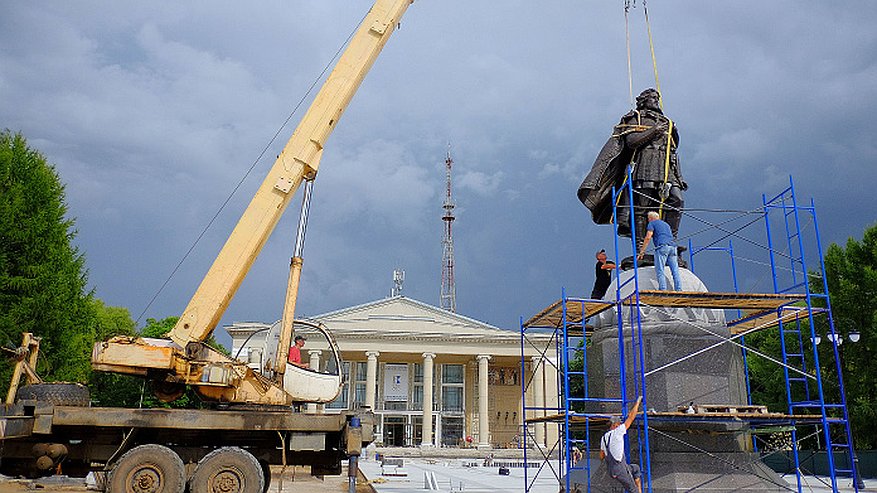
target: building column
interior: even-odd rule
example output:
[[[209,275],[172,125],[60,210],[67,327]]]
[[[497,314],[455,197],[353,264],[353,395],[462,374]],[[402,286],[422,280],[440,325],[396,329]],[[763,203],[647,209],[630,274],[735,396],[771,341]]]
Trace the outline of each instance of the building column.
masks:
[[[555,409],[548,412],[551,414],[558,414],[562,411],[559,410],[561,399],[560,401],[558,378],[558,370],[557,361],[551,360],[547,360],[545,368],[545,378],[546,406]],[[560,439],[559,425],[553,423],[551,424],[546,423],[546,446],[550,448]]]
[[[366,386],[365,405],[374,411],[375,410],[377,374],[377,359],[380,353],[377,351],[367,351]]]
[[[479,370],[478,372],[479,386],[479,401],[478,405],[479,411],[479,439],[477,447],[481,449],[491,448],[489,430],[488,401],[488,393],[489,389],[488,380],[488,361],[492,356],[480,353],[477,357]]]
[[[545,408],[544,379],[544,362],[541,356],[531,357],[533,376],[531,383],[533,390],[533,408]],[[540,447],[545,446],[545,423],[537,422],[533,424],[536,444]],[[544,409],[535,409],[533,418],[540,418],[546,415]]]
[[[433,440],[433,431],[432,427],[433,421],[433,385],[434,363],[435,353],[423,353],[423,406],[422,429],[422,440],[421,447],[433,447],[435,444]]]
[[[309,352],[309,368],[319,371],[320,366],[321,350],[319,349],[310,349]],[[306,413],[317,413],[319,409],[318,404],[314,403],[309,403],[306,407]]]

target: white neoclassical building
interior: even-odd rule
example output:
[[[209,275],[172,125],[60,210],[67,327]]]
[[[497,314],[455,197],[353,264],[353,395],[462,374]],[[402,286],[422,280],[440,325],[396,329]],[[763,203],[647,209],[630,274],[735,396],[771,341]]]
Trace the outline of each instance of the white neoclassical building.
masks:
[[[309,405],[306,412],[327,412],[369,406],[378,416],[377,440],[385,446],[491,447],[495,448],[518,447],[523,433],[522,388],[527,388],[527,407],[557,407],[558,383],[555,366],[546,362],[538,349],[544,344],[523,344],[524,362],[522,374],[522,343],[519,331],[503,329],[402,296],[395,296],[311,317],[325,325],[336,339],[343,360],[342,371],[347,382],[338,399],[324,406]],[[269,325],[258,323],[236,323],[225,327],[233,341],[232,353],[258,366],[261,362],[266,337],[253,336],[254,332],[266,329]],[[309,339],[301,353],[313,368],[325,368],[329,362],[328,345]],[[550,447],[558,440],[556,426],[530,425],[527,442]]]

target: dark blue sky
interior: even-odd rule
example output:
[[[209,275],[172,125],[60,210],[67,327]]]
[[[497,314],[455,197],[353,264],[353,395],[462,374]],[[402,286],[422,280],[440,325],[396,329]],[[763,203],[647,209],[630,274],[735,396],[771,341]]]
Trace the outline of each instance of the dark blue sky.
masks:
[[[594,226],[574,192],[615,123],[630,107],[622,2],[419,0],[413,4],[327,144],[315,189],[298,312],[312,315],[385,297],[390,292],[394,267],[406,270],[405,295],[439,305],[445,149],[450,141],[455,162],[457,305],[460,313],[510,330],[560,295],[561,288],[584,295],[591,290],[594,251],[613,242],[609,228]],[[158,5],[135,2],[16,2],[0,19],[0,126],[22,132],[60,171],[97,297],[139,315],[203,228],[370,6],[369,0],[312,0],[245,5],[238,2],[193,2]],[[741,0],[736,2],[661,1],[648,3],[666,113],[678,123],[689,208],[751,210],[761,205],[761,194],[782,190],[792,174],[800,196],[815,199],[824,243],[843,242],[875,223],[877,104],[877,4]],[[295,124],[286,127],[192,255],[146,313],[146,317],[178,316]],[[298,209],[297,197],[222,321],[271,321],[279,318]],[[655,84],[641,5],[638,1],[630,21],[634,93]],[[756,290],[769,290],[755,261],[744,275]],[[723,287],[719,266],[707,264],[706,285]],[[682,235],[702,229],[692,218],[683,221]]]

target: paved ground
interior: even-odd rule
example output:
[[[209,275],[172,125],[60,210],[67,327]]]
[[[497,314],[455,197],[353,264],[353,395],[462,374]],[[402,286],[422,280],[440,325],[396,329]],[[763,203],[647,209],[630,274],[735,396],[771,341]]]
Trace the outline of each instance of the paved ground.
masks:
[[[403,493],[428,491],[426,487],[434,476],[437,491],[462,491],[468,493],[525,492],[524,471],[523,467],[509,467],[509,475],[500,475],[498,466],[483,466],[483,460],[472,461],[465,459],[421,459],[406,459],[402,468],[395,472],[392,467],[384,468],[384,476],[380,462],[372,460],[363,460],[360,465],[362,471],[369,480],[377,493]],[[529,469],[530,493],[558,493],[558,481],[549,473],[533,481],[533,470]],[[392,474],[407,474],[402,476]]]
[[[363,459],[360,464],[363,475],[357,485],[356,493],[405,493],[424,492],[429,481],[434,477],[438,491],[446,492],[487,493],[511,492],[554,493],[558,491],[557,480],[551,471],[544,470],[534,479],[534,468],[528,469],[529,488],[525,487],[523,467],[509,467],[509,475],[500,475],[498,466],[484,466],[483,459],[451,457],[430,458],[419,456],[405,458],[402,469],[385,468],[382,472],[381,463],[373,459]],[[349,491],[346,467],[342,476],[327,476],[322,480],[312,477],[305,468],[289,468],[281,474],[280,468],[272,469],[271,493],[341,493]],[[0,493],[19,493],[35,491],[50,493],[72,493],[89,491],[83,481],[66,478],[50,478],[37,481],[29,480],[17,480],[0,477]],[[831,491],[828,479],[811,476],[805,478],[804,493],[827,493]],[[865,492],[877,492],[877,479],[867,479]],[[849,480],[840,480],[841,492],[853,492]],[[496,462],[514,460],[494,458]],[[794,476],[786,479],[794,483]]]
[[[401,470],[405,476],[382,475],[381,464],[374,460],[365,460],[361,462],[361,470],[371,482],[377,493],[411,493],[428,491],[425,476],[434,473],[438,490],[444,492],[489,493],[512,492],[549,493],[557,493],[559,489],[557,477],[552,471],[544,469],[535,477],[537,469],[529,468],[527,482],[529,486],[525,488],[524,469],[519,467],[509,467],[509,476],[499,475],[497,467],[484,467],[482,461],[477,461],[477,465],[466,467],[467,463],[472,465],[472,460],[460,459],[430,459],[422,458],[406,458]],[[801,490],[806,493],[831,493],[830,479],[825,477],[806,476]],[[839,479],[839,490],[845,493],[854,491],[849,479]],[[862,492],[877,492],[877,479],[866,479],[865,483],[866,487]],[[795,476],[784,478],[794,485]],[[393,473],[392,468],[386,468],[386,472]],[[790,493],[796,490],[790,488]]]
[[[269,493],[339,493],[348,491],[348,481],[346,467],[341,476],[326,476],[323,480],[310,476],[308,468],[289,468],[282,474],[279,468],[272,468],[272,478]],[[19,480],[0,477],[0,493],[19,493],[35,491],[47,493],[73,493],[94,491],[89,489],[83,480],[64,477],[56,478],[47,478],[39,480]],[[356,493],[373,493],[374,491],[365,479],[361,478],[357,485]]]

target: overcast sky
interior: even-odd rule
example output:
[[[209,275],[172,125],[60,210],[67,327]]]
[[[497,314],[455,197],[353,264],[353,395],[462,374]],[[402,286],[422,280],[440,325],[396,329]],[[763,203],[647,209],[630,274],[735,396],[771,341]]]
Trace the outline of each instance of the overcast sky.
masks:
[[[384,298],[389,292],[395,267],[406,271],[404,295],[439,306],[445,153],[450,142],[454,163],[457,312],[509,330],[560,296],[562,288],[584,297],[591,290],[595,249],[612,246],[611,227],[594,225],[574,193],[618,119],[630,109],[623,1],[416,0],[327,143],[314,191],[298,314],[312,315]],[[368,9],[371,0],[264,1],[260,2],[12,2],[0,17],[0,126],[22,133],[60,172],[96,295],[110,305],[127,307],[136,319]],[[877,181],[877,4],[870,2],[747,0],[724,2],[652,0],[648,3],[665,111],[679,125],[682,169],[690,188],[685,197],[689,209],[751,210],[794,180],[799,197],[815,199],[823,244],[858,237],[877,217],[873,190]],[[179,315],[303,112],[303,106],[143,317]],[[295,199],[221,322],[279,320],[300,199]],[[630,21],[634,93],[655,85],[642,6],[638,0]],[[680,233],[703,245],[712,241],[700,220],[687,217]],[[722,290],[725,283],[698,271],[707,285]],[[752,290],[771,291],[753,271]]]

